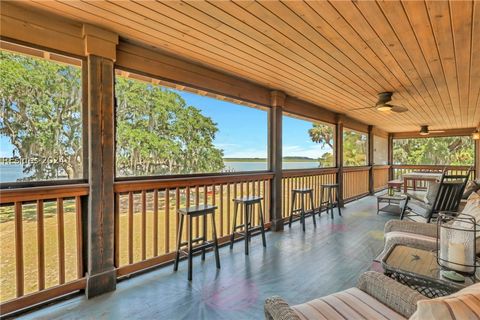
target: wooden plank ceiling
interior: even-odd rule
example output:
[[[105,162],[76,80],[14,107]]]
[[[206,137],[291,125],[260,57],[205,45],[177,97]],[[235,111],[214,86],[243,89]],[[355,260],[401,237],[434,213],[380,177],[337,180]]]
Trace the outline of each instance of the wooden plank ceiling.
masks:
[[[347,115],[390,132],[416,131],[420,125],[429,124],[431,129],[445,129],[475,127],[480,121],[480,2],[448,1],[363,1],[261,2],[247,1],[231,2],[219,1],[165,2],[143,1],[80,1],[62,0],[56,1],[34,0],[24,4],[53,12],[80,21],[97,25],[116,32],[125,40],[143,43],[269,87],[282,90],[290,95]],[[394,91],[393,104],[408,107],[409,111],[401,114],[353,109],[374,106],[379,92]]]

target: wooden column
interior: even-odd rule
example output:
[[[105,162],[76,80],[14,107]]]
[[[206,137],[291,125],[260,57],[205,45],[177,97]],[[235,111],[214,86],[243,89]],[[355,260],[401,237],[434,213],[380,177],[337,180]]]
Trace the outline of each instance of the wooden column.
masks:
[[[370,167],[369,172],[369,195],[373,195],[375,191],[374,188],[374,172],[373,168],[374,164],[374,141],[373,126],[369,124],[368,129],[368,166]]]
[[[114,78],[115,42],[116,36],[106,31],[93,27],[84,26],[85,52],[87,57],[88,93],[88,173],[90,188],[88,201],[87,236],[87,276],[86,295],[90,298],[116,289],[116,270],[114,266],[114,218],[114,154],[115,150],[114,135]]]
[[[389,180],[393,180],[393,157],[393,135],[394,134],[390,133],[388,135],[388,156],[389,174]]]
[[[271,182],[271,195],[270,199],[271,217],[271,229],[274,231],[281,231],[284,229],[284,225],[282,215],[282,120],[283,108],[286,96],[283,92],[275,91],[271,91],[271,109],[269,113],[268,131],[269,133],[269,170],[273,172],[274,176]]]
[[[339,185],[339,200],[341,208],[344,206],[343,191],[343,121],[343,115],[337,115],[336,120],[335,148],[336,166],[338,170],[337,175],[337,182]]]
[[[475,142],[475,179],[480,179],[480,140],[474,140]]]

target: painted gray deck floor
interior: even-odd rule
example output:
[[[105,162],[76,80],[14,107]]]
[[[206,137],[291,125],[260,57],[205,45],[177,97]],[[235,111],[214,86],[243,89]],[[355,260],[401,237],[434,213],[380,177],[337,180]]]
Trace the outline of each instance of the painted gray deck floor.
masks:
[[[245,257],[243,242],[236,243],[232,252],[227,246],[220,249],[221,269],[217,272],[213,253],[207,254],[206,262],[202,263],[200,257],[194,257],[193,280],[190,284],[187,280],[187,262],[181,261],[178,272],[174,272],[171,265],[119,282],[116,291],[90,300],[81,296],[52,305],[25,315],[24,319],[225,319],[263,319],[263,302],[267,296],[280,295],[293,305],[327,294],[354,286],[359,275],[371,267],[372,261],[383,247],[383,227],[386,221],[395,217],[384,214],[376,215],[376,202],[374,197],[367,197],[360,200],[347,204],[342,217],[335,216],[333,221],[323,212],[315,230],[310,216],[307,220],[307,230],[303,233],[299,222],[294,223],[290,230],[287,225],[284,232],[267,232],[267,248],[263,249],[260,236],[252,238],[250,255]]]

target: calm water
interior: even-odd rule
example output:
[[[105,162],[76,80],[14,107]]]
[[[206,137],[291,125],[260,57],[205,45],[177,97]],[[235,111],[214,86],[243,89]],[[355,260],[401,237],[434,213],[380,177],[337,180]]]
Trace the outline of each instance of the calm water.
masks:
[[[267,162],[225,162],[225,170],[234,172],[251,171],[258,171],[267,170]],[[0,165],[0,182],[11,182],[16,181],[24,177],[22,169],[22,165],[14,164],[16,165]],[[283,162],[283,169],[299,169],[318,168],[318,162]]]

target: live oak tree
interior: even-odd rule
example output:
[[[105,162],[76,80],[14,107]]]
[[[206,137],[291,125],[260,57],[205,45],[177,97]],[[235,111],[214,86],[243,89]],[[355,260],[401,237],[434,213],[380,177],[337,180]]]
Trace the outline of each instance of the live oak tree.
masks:
[[[358,166],[366,164],[367,150],[367,140],[365,135],[349,130],[344,130],[344,139],[343,143],[344,151],[344,165],[349,166]],[[313,124],[311,129],[308,132],[312,141],[320,144],[323,148],[329,146],[333,151],[334,147],[334,127],[323,124]],[[334,166],[333,152],[325,152],[319,159],[320,167]]]
[[[1,105],[0,134],[8,138],[14,148],[12,156],[22,161],[25,180],[44,180],[58,178],[82,178],[82,171],[81,69],[75,66],[62,64],[18,54],[0,51],[0,99]],[[161,87],[134,80],[117,77],[116,86],[117,108],[116,112],[117,138],[117,171],[119,175],[137,175],[202,172],[218,171],[223,168],[222,151],[214,147],[213,142],[217,128],[216,124],[209,118],[202,115],[199,109],[187,105],[178,93]]]
[[[223,167],[222,150],[215,148],[213,142],[218,128],[211,118],[203,116],[200,110],[192,106],[187,106],[185,100],[176,92],[172,90],[135,80],[117,76],[116,81],[117,115],[117,174],[122,175],[148,175],[152,174],[209,172],[220,171]]]
[[[71,179],[82,177],[81,114],[81,71],[78,67],[51,62],[22,55],[0,51],[0,97],[1,107],[0,134],[9,138],[14,148],[12,156],[22,160],[24,173],[28,177],[24,180],[46,180],[66,176]]]

